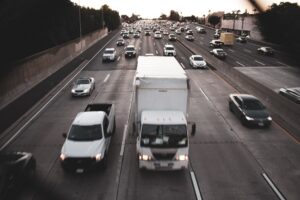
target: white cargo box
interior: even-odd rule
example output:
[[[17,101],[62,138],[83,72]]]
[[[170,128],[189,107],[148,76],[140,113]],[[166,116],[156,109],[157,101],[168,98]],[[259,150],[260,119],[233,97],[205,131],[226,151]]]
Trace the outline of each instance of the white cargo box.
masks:
[[[151,57],[145,56],[140,56],[138,59],[138,64],[134,81],[135,91],[135,97],[136,115],[138,122],[140,119],[142,111],[182,111],[186,116],[188,104],[189,86],[189,82],[185,72],[181,66],[178,62],[174,57],[152,56]]]

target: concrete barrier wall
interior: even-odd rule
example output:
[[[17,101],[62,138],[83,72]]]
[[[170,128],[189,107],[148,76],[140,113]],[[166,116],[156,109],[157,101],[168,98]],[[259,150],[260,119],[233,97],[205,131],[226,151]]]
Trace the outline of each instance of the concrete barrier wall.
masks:
[[[297,105],[284,97],[278,94],[274,91],[261,83],[255,80],[238,70],[238,68],[233,67],[225,63],[220,60],[216,59],[208,52],[204,50],[198,48],[194,48],[189,45],[187,45],[185,41],[178,41],[182,44],[194,54],[202,54],[206,60],[209,65],[216,69],[217,73],[223,77],[229,82],[233,85],[241,92],[252,94],[259,98],[261,100],[271,113],[271,115],[278,123],[292,134],[298,140],[300,140],[300,105]]]
[[[85,36],[80,40],[79,38],[64,44],[44,51],[26,58],[18,62],[13,66],[11,71],[4,77],[0,81],[0,110],[20,96],[24,94],[36,85],[60,69],[72,60],[105,36],[107,35],[107,29],[103,29],[94,32]]]

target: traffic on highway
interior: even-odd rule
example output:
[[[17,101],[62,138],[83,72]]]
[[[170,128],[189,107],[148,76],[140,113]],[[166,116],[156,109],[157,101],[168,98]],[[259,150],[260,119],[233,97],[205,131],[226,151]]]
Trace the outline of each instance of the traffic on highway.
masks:
[[[283,76],[290,77],[289,81],[299,83],[298,79],[290,72],[294,62],[274,46],[252,40],[245,36],[240,36],[210,27],[191,22],[176,22],[165,20],[140,20],[131,24],[123,23],[121,28],[107,35],[95,54],[88,58],[84,58],[78,67],[43,98],[25,117],[26,123],[17,123],[2,136],[0,142],[1,148],[10,151],[30,152],[34,157],[34,176],[29,176],[32,182],[17,194],[0,193],[7,199],[74,199],[143,200],[162,199],[166,200],[267,199],[300,199],[300,153],[299,138],[286,125],[286,121],[297,124],[295,117],[299,111],[300,91],[298,87],[290,87]]]

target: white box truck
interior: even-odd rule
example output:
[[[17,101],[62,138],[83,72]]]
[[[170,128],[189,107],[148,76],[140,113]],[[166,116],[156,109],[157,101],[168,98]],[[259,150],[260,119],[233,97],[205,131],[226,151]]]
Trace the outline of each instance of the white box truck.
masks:
[[[139,56],[137,68],[134,81],[135,103],[135,125],[138,135],[136,144],[138,157],[139,167],[152,170],[173,170],[186,169],[188,166],[189,150],[189,144],[187,114],[189,102],[189,79],[179,63],[174,57],[150,56]],[[194,135],[195,131],[195,124],[193,124],[191,134]]]

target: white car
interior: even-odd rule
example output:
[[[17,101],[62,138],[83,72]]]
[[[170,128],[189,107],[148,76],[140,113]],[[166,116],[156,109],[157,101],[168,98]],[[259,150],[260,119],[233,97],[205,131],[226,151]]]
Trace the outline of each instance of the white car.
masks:
[[[166,30],[165,32],[164,30],[163,35],[169,35],[169,34]]]
[[[116,57],[116,49],[114,48],[106,48],[104,51],[102,58],[102,62],[111,61],[115,61]]]
[[[211,54],[220,59],[225,59],[227,55],[227,54],[223,49],[219,48],[216,48],[211,51],[210,52]]]
[[[156,33],[155,31],[154,38],[157,39],[161,39],[162,37],[161,33],[158,31]]]
[[[176,31],[175,29],[175,33],[178,35],[181,35],[181,31],[182,30],[178,29]]]
[[[136,57],[136,51],[134,46],[132,45],[128,45],[125,49],[125,58],[132,57]]]
[[[190,65],[194,68],[200,68],[207,69],[207,64],[201,55],[192,55],[191,57],[190,55],[189,62],[190,60]]]
[[[77,79],[72,88],[71,93],[74,96],[90,96],[92,92],[95,88],[95,81],[93,77],[89,77],[87,78],[81,78]]]
[[[164,46],[164,55],[167,56],[176,56],[176,51],[173,45],[167,44]]]

